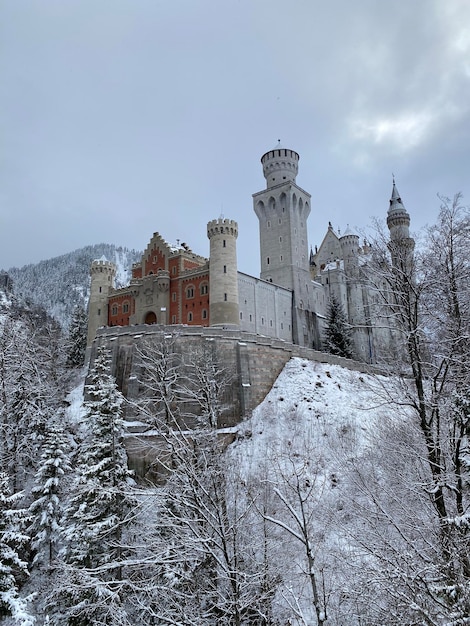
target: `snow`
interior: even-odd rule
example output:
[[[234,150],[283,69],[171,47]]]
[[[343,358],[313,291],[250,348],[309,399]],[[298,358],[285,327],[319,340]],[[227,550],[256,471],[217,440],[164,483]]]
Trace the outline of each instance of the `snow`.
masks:
[[[381,406],[380,417],[375,409],[378,403],[377,395],[382,385],[392,384],[392,380],[381,377],[376,378],[366,374],[345,369],[339,366],[316,362],[293,357],[287,364],[263,402],[254,411],[251,419],[242,423],[240,427],[240,437],[244,440],[240,445],[239,455],[246,472],[256,471],[260,459],[264,458],[268,448],[273,447],[277,448],[290,441],[294,448],[298,442],[304,445],[310,439],[316,440],[319,431],[340,433],[349,429],[351,437],[354,432],[356,454],[369,445],[368,435],[379,417],[383,420],[386,415],[393,419],[392,407]],[[247,440],[243,437],[247,430],[253,435]]]
[[[85,367],[83,368],[76,386],[71,391],[66,398],[66,400],[69,404],[67,408],[67,416],[71,423],[79,423],[85,415],[86,411],[83,405],[84,393],[84,388],[86,373]]]

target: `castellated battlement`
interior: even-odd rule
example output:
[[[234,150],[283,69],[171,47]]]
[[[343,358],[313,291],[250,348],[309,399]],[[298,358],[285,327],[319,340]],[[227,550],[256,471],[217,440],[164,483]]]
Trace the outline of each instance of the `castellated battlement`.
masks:
[[[90,268],[90,274],[108,273],[115,274],[116,272],[116,265],[112,262],[105,259],[99,259],[93,261]]]
[[[410,226],[410,217],[407,211],[404,209],[402,210],[395,210],[387,216],[387,224],[389,228],[396,225],[401,225]]]
[[[298,171],[299,154],[292,150],[279,147],[275,149],[267,152],[261,157],[261,162],[263,166],[263,173],[266,180],[268,188],[289,181],[295,182]]]
[[[359,236],[355,234],[351,233],[347,233],[340,237],[339,239],[341,243],[341,244],[346,243],[351,243],[358,244],[359,240]]]
[[[238,223],[234,220],[219,218],[220,219],[215,219],[209,222],[207,226],[207,235],[209,239],[216,235],[222,235],[224,234],[232,236],[236,238],[238,237]]]

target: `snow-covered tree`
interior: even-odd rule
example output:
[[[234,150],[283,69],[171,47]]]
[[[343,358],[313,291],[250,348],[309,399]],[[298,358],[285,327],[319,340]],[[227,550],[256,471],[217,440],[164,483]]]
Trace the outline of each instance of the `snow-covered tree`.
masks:
[[[259,521],[246,494],[235,467],[226,467],[222,444],[215,430],[202,429],[198,431],[176,431],[163,435],[169,449],[167,482],[155,492],[155,506],[158,512],[152,533],[146,537],[147,555],[143,562],[139,615],[142,621],[153,619],[155,623],[184,624],[189,623],[209,626],[215,623],[237,626],[248,624],[259,626],[269,624],[266,620],[272,590],[264,587],[263,552],[259,553],[254,528]],[[152,569],[145,568],[145,563],[153,563]]]
[[[334,295],[332,295],[329,302],[327,317],[327,324],[324,333],[324,338],[323,343],[326,351],[332,354],[348,358],[353,358],[353,351],[351,337],[351,330],[342,305]]]
[[[27,522],[27,512],[23,509],[17,508],[18,502],[23,496],[22,492],[11,494],[8,477],[4,472],[0,472],[0,619],[10,615],[16,624],[23,626],[31,626],[36,621],[28,611],[28,600],[20,596],[20,588],[28,575],[27,564],[20,554],[22,547],[29,542],[29,537],[24,533]]]
[[[114,378],[109,371],[109,353],[102,347],[98,352],[85,389],[87,399],[85,405],[87,412],[84,423],[88,431],[82,446],[78,482],[68,513],[68,527],[66,533],[69,539],[69,551],[67,561],[79,567],[94,568],[114,562],[114,575],[119,576],[121,552],[120,541],[123,527],[135,502],[132,492],[133,478],[127,466],[126,452],[123,445],[122,396],[117,389]]]
[[[67,366],[72,368],[83,366],[85,356],[87,336],[87,315],[83,307],[84,306],[76,306],[73,312],[72,319],[70,325],[67,343]]]
[[[468,519],[470,500],[468,466],[469,415],[466,408],[470,375],[470,293],[468,288],[470,274],[469,255],[470,211],[461,205],[461,198],[458,193],[452,201],[444,199],[436,225],[427,233],[422,250],[414,254],[408,238],[374,244],[377,293],[383,292],[383,307],[401,350],[399,359],[394,355],[390,365],[401,378],[401,390],[393,397],[387,392],[381,400],[396,406],[398,414],[403,406],[410,407],[410,440],[416,440],[415,453],[423,462],[411,480],[422,487],[424,498],[411,497],[405,484],[398,493],[407,510],[410,502],[414,503],[412,513],[416,524],[425,522],[429,531],[422,538],[426,547],[421,552],[427,558],[405,559],[405,555],[411,552],[408,519],[383,510],[383,504],[377,497],[372,497],[370,520],[387,515],[400,536],[402,553],[389,551],[390,542],[374,549],[382,555],[379,567],[394,569],[393,582],[382,586],[383,602],[388,598],[391,607],[396,600],[414,602],[417,592],[415,586],[419,581],[420,601],[415,605],[426,624],[440,624],[445,615],[446,623],[453,626],[464,624],[470,610],[470,525]],[[383,446],[391,446],[390,441],[384,439]],[[423,503],[431,503],[430,511]]]
[[[125,530],[132,522],[137,503],[135,498],[132,475],[127,466],[127,459],[123,443],[122,405],[123,399],[110,372],[109,352],[104,348],[99,348],[85,388],[86,399],[86,414],[83,425],[85,435],[83,443],[79,450],[78,478],[66,514],[64,535],[67,546],[64,564],[57,573],[59,584],[49,597],[46,604],[54,624],[125,624],[125,612],[123,606],[126,595],[123,579],[123,561],[126,555],[123,536]]]
[[[70,446],[67,435],[58,420],[50,423],[47,427],[40,464],[35,479],[35,485],[32,490],[34,500],[30,506],[29,510],[32,520],[29,530],[32,539],[31,546],[35,553],[33,564],[43,563],[48,568],[52,567],[57,550],[57,545],[61,539],[64,505],[63,484],[71,470],[70,455]]]
[[[138,413],[145,416],[145,421],[150,425],[156,425],[160,428],[168,429],[177,422],[180,410],[178,402],[178,394],[177,383],[181,375],[180,368],[181,360],[180,355],[175,348],[177,336],[176,334],[165,334],[160,337],[141,342],[136,348],[135,358],[140,367]]]

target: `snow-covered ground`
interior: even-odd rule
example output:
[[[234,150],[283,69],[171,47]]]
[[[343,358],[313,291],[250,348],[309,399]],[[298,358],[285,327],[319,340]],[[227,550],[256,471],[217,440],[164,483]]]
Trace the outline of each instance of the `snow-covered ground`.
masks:
[[[295,533],[302,535],[300,527],[302,513],[306,515],[318,585],[323,585],[331,596],[329,610],[341,616],[340,600],[352,573],[341,564],[351,551],[351,537],[357,533],[357,520],[350,515],[351,501],[355,498],[354,485],[355,475],[373,459],[380,458],[381,452],[377,450],[377,434],[383,426],[406,419],[406,411],[400,413],[387,399],[397,394],[396,379],[372,376],[331,365],[294,358],[288,362],[265,399],[255,410],[251,418],[240,425],[238,441],[228,450],[240,482],[256,502],[262,502],[268,517],[278,520],[279,524],[270,523],[267,529],[270,539],[270,551],[278,565],[282,581],[276,594],[275,605],[278,616],[297,624],[315,623],[305,547]]]

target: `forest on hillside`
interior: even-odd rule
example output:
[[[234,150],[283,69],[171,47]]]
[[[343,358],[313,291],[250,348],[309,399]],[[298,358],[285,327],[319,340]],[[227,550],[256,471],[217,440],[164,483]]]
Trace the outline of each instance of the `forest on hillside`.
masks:
[[[0,293],[0,621],[5,624],[71,626],[101,625],[296,626],[463,626],[470,623],[470,373],[469,212],[458,197],[443,201],[437,222],[427,230],[413,255],[407,245],[392,247],[378,234],[374,247],[374,281],[391,326],[402,335],[397,351],[383,366],[384,375],[363,374],[292,358],[261,405],[233,431],[223,434],[216,429],[233,373],[224,370],[209,351],[178,355],[171,348],[172,334],[141,348],[140,400],[130,407],[110,373],[109,351],[100,348],[85,381],[82,362],[85,315],[78,305],[66,332],[41,308],[20,301],[13,293]],[[128,469],[125,442],[130,429],[141,438],[143,455],[152,441],[159,445],[153,481],[144,481]],[[337,323],[331,338],[342,330]]]
[[[126,286],[130,279],[130,271],[133,263],[139,261],[142,253],[112,244],[96,244],[81,248],[67,254],[42,261],[36,264],[29,264],[20,268],[12,267],[7,272],[13,281],[16,296],[27,303],[43,307],[49,315],[59,322],[64,329],[68,329],[76,306],[86,307],[88,301],[90,284],[90,278],[89,274],[92,261],[104,257],[115,263],[117,268],[116,279],[116,287]]]

